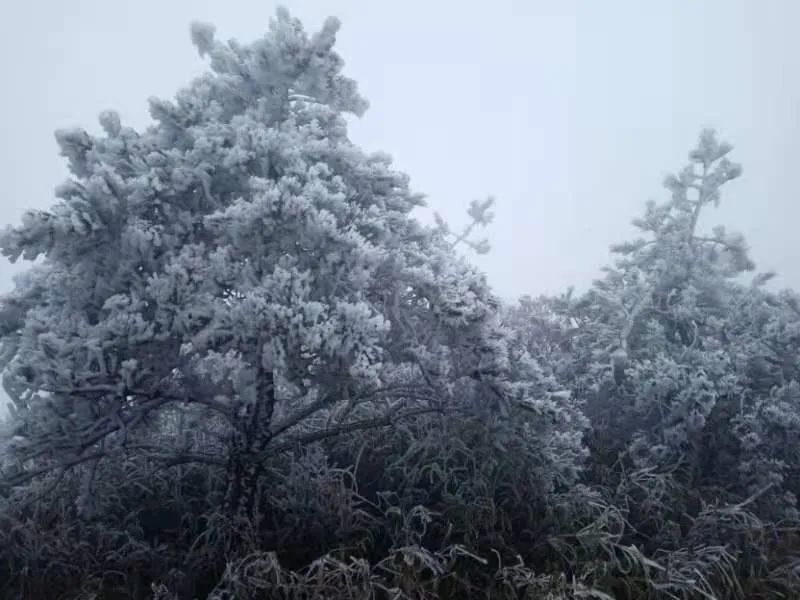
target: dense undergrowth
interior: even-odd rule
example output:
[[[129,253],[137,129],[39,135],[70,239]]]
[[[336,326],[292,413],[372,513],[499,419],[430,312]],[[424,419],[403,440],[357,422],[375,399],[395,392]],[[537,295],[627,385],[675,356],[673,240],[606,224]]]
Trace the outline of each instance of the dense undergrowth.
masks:
[[[30,599],[462,599],[715,599],[800,598],[800,296],[767,290],[768,274],[744,283],[743,274],[754,269],[742,238],[719,227],[700,233],[698,217],[720,201],[722,187],[742,172],[728,157],[733,148],[704,131],[687,167],[665,182],[672,196],[634,221],[644,237],[612,248],[617,258],[586,294],[499,303],[480,274],[453,251],[459,242],[486,251],[470,237],[474,226],[489,223],[491,201],[470,205],[473,225],[457,236],[443,223],[425,228],[409,215],[422,201],[383,155],[365,155],[348,141],[342,112],[361,113],[366,107],[333,51],[335,21],[310,38],[281,10],[265,38],[249,46],[218,43],[210,26],[194,26],[193,40],[214,70],[169,101],[150,102],[155,124],[142,134],[122,126],[114,112],[101,115],[104,137],[71,130],[57,135],[73,175],[53,210],[32,212],[0,238],[0,247],[10,259],[43,257],[1,301],[3,384],[13,402],[0,449],[0,595]]]

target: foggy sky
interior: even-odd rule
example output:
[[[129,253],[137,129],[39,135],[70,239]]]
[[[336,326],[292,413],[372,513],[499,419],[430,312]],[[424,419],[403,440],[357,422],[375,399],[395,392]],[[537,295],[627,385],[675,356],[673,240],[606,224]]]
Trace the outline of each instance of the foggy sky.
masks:
[[[630,220],[640,213],[646,200],[666,198],[661,182],[667,173],[681,168],[701,128],[712,125],[736,148],[731,158],[743,164],[744,176],[726,187],[721,207],[705,217],[704,226],[720,223],[744,233],[760,270],[778,270],[780,286],[800,288],[798,183],[792,174],[800,157],[798,68],[800,49],[795,30],[800,18],[800,2],[688,1],[517,2],[289,0],[282,2],[312,33],[329,14],[342,18],[337,50],[346,60],[345,74],[357,80],[372,107],[362,119],[352,119],[351,138],[367,151],[384,150],[395,158],[395,167],[410,174],[413,189],[428,195],[429,204],[454,225],[464,225],[469,200],[497,196],[496,219],[487,231],[494,250],[475,259],[501,297],[560,292],[571,284],[585,289],[609,257],[608,245],[631,237]],[[2,224],[17,223],[24,209],[50,207],[54,188],[67,175],[52,134],[55,128],[77,126],[98,132],[97,113],[110,108],[119,111],[125,123],[140,129],[149,123],[146,99],[151,96],[172,98],[177,89],[207,68],[188,39],[191,20],[214,22],[219,38],[248,42],[264,33],[278,3],[259,0],[198,1],[30,0],[0,3],[0,48],[3,82],[0,98],[0,179],[3,183]],[[13,268],[0,258],[0,292],[10,289]]]

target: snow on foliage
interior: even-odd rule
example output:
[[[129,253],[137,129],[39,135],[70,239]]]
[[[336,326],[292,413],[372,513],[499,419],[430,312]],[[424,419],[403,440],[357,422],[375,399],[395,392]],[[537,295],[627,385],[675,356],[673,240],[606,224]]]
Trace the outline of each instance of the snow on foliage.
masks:
[[[55,191],[60,201],[46,211],[30,211],[0,235],[0,249],[10,260],[37,260],[0,301],[0,363],[12,413],[0,436],[0,591],[16,597],[225,598],[706,598],[789,597],[798,588],[800,464],[800,297],[766,290],[767,273],[742,286],[741,275],[754,269],[743,237],[720,227],[699,231],[700,213],[721,202],[721,189],[742,172],[728,157],[733,148],[705,130],[684,169],[664,182],[672,197],[633,222],[643,237],[612,247],[616,260],[586,294],[531,298],[503,307],[480,272],[453,250],[459,243],[484,253],[489,244],[470,235],[492,221],[492,197],[469,204],[470,225],[455,234],[437,214],[435,227],[423,227],[411,213],[424,202],[384,153],[366,154],[348,140],[345,115],[360,115],[368,108],[333,48],[339,21],[330,18],[314,36],[281,8],[263,38],[251,44],[218,41],[212,25],[193,24],[190,38],[212,69],[169,100],[151,99],[152,127],[135,132],[112,111],[100,113],[100,137],[75,128],[55,134],[72,176]]]

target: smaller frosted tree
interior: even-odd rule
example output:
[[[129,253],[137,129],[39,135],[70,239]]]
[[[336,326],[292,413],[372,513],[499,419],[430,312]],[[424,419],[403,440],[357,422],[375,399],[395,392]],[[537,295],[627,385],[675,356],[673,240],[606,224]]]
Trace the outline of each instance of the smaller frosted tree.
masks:
[[[723,226],[715,227],[710,235],[697,232],[699,217],[706,208],[719,205],[722,185],[739,176],[742,168],[728,160],[727,155],[733,148],[728,144],[718,142],[713,131],[707,130],[701,135],[698,147],[690,153],[690,164],[678,174],[667,177],[664,185],[673,194],[669,201],[660,205],[649,201],[644,216],[633,221],[634,225],[648,237],[613,246],[611,251],[618,255],[614,268],[606,268],[606,276],[597,282],[584,303],[608,312],[605,351],[626,355],[644,351],[653,354],[664,349],[666,344],[689,346],[703,341],[702,319],[695,318],[713,311],[718,315],[723,314],[726,293],[735,277],[754,268],[741,235],[728,233]],[[650,336],[651,329],[657,324],[662,335]]]
[[[701,431],[718,398],[736,393],[736,385],[730,374],[732,366],[721,335],[739,274],[754,269],[742,236],[716,226],[709,235],[697,231],[702,211],[719,203],[722,186],[742,173],[740,167],[726,158],[733,147],[717,140],[713,131],[703,131],[697,147],[690,153],[690,164],[677,175],[668,176],[664,185],[672,192],[670,200],[662,204],[648,203],[644,216],[634,221],[634,225],[648,236],[611,247],[618,259],[585,296],[573,302],[570,311],[576,322],[585,324],[575,332],[574,342],[586,369],[583,385],[602,397],[589,411],[607,411],[625,419],[638,414],[634,422],[616,424],[628,434],[645,434],[646,451],[675,456],[683,451],[693,432]],[[621,415],[613,403],[635,404]]]
[[[563,313],[575,326],[569,335],[577,373],[576,390],[587,394],[587,413],[594,425],[590,439],[595,461],[615,461],[620,452],[638,468],[679,469],[682,483],[696,490],[713,489],[740,500],[756,493],[766,516],[793,516],[794,495],[787,486],[797,444],[777,443],[776,439],[790,440],[800,408],[796,400],[796,321],[790,294],[775,296],[761,288],[771,275],[757,275],[752,286],[743,285],[741,275],[754,269],[743,238],[718,225],[708,234],[698,230],[701,212],[719,203],[722,187],[741,173],[740,167],[727,159],[732,146],[718,141],[712,131],[704,131],[686,169],[665,179],[672,198],[663,204],[648,203],[645,215],[633,223],[648,236],[612,247],[619,259],[585,296],[562,304]]]

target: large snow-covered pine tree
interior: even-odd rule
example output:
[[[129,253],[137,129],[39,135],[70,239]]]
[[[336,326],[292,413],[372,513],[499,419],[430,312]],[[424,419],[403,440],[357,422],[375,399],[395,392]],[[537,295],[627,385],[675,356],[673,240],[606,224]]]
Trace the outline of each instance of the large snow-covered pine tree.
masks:
[[[150,100],[153,125],[141,132],[125,126],[114,111],[101,114],[102,136],[75,129],[56,133],[73,177],[56,190],[61,201],[48,210],[27,212],[20,226],[7,229],[0,241],[5,257],[43,260],[17,279],[16,289],[2,299],[4,386],[13,400],[15,468],[5,480],[15,486],[41,474],[140,455],[169,464],[199,462],[226,469],[229,479],[227,503],[250,510],[265,455],[361,428],[385,426],[414,414],[445,410],[453,401],[474,398],[473,404],[523,403],[529,418],[561,428],[550,413],[560,408],[528,397],[509,381],[504,337],[494,320],[496,301],[481,274],[454,255],[446,227],[423,227],[410,214],[423,200],[409,190],[407,176],[392,170],[387,155],[362,153],[347,137],[345,114],[361,115],[367,107],[352,81],[341,74],[342,60],[333,50],[338,21],[329,19],[318,34],[307,37],[298,21],[280,9],[265,37],[249,45],[217,42],[212,26],[195,24],[190,32],[200,55],[209,57],[212,71],[179,92],[174,101]],[[473,203],[473,218],[484,219],[487,204]],[[580,435],[569,437],[579,456]]]

